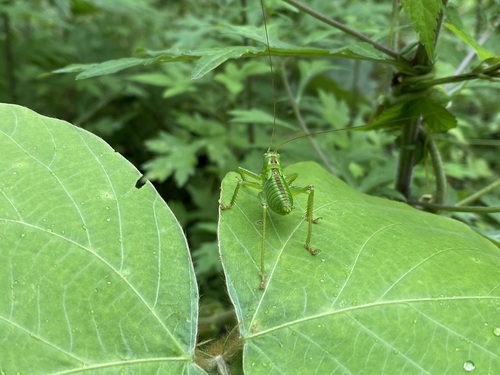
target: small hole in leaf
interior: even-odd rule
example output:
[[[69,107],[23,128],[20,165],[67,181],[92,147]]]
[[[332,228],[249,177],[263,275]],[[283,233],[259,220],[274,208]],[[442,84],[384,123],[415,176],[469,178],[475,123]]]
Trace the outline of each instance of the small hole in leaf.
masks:
[[[139,189],[143,187],[146,184],[147,180],[147,179],[143,177],[145,176],[142,176],[136,181],[135,188]]]

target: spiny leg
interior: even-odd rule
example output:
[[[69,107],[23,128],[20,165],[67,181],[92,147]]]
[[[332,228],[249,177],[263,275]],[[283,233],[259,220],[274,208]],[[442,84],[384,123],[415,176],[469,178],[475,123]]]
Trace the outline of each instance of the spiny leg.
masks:
[[[245,175],[256,180],[260,180],[261,179],[260,175],[246,169],[239,167],[238,172],[242,179],[238,179],[238,183],[235,189],[230,202],[228,206],[219,201],[219,205],[222,210],[226,210],[231,208],[234,204],[236,200],[239,190],[242,185],[245,186],[260,190],[262,189],[262,185],[258,182],[254,182],[245,180]]]
[[[260,199],[263,211],[262,212],[263,215],[262,220],[262,232],[261,255],[261,270],[260,275],[261,279],[259,287],[261,289],[265,289],[265,277],[266,279],[265,270],[265,247],[266,229],[266,225],[267,213],[268,205],[264,197],[264,195],[262,192],[258,194]]]
[[[308,198],[305,216],[308,223],[308,230],[304,247],[313,255],[319,254],[320,249],[315,249],[310,245],[312,233],[312,224],[316,224],[319,221],[320,217],[313,219],[314,193],[314,185],[310,185],[306,187],[302,187],[291,186],[291,190],[293,195],[299,194],[300,193],[304,193],[308,194]],[[293,175],[290,177],[294,177]]]
[[[312,255],[316,255],[319,251],[319,249],[313,249],[310,244],[312,232],[312,224],[317,223],[320,217],[313,219],[313,215],[314,193],[314,185],[309,185],[307,189],[309,193],[308,195],[308,199],[306,212],[306,216],[308,223],[308,231],[306,239],[305,247]]]

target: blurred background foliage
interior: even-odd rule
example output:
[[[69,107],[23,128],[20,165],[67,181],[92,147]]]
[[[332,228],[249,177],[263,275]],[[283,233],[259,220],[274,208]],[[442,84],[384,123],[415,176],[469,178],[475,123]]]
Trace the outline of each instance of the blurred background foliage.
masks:
[[[203,298],[202,311],[208,317],[228,303],[217,254],[216,233],[219,186],[224,175],[240,166],[260,172],[263,153],[269,146],[273,120],[273,102],[277,111],[275,146],[303,132],[293,111],[291,97],[298,103],[305,122],[312,132],[365,124],[381,102],[390,95],[393,70],[386,65],[347,59],[307,59],[296,57],[273,57],[275,95],[268,57],[232,60],[197,80],[190,79],[195,62],[190,61],[137,67],[118,73],[85,80],[75,80],[75,75],[50,73],[72,63],[96,63],[165,49],[185,51],[253,43],[232,30],[235,26],[253,25],[263,32],[260,2],[252,0],[169,0],[3,0],[0,4],[1,23],[0,38],[0,101],[23,105],[45,115],[61,118],[101,136],[142,171],[155,185],[176,215],[188,237]],[[447,177],[448,189],[446,203],[452,205],[498,180],[500,124],[498,82],[477,80],[439,86],[451,96],[450,110],[458,120],[458,126],[437,138]],[[281,149],[284,165],[303,160],[317,160],[357,189],[370,194],[394,197],[393,184],[398,152],[395,136],[379,132],[341,132],[294,141]],[[310,0],[308,5],[387,45],[389,39],[397,51],[418,41],[416,35],[403,12],[393,18],[393,1]],[[270,38],[305,47],[339,48],[356,41],[279,0],[268,0],[267,5]],[[457,10],[466,29],[489,50],[499,55],[499,3],[493,0],[449,1]],[[478,64],[477,55],[469,61],[470,47],[446,27],[441,30],[435,67],[438,76],[449,76],[470,70]],[[434,179],[428,160],[424,157],[415,170],[411,194],[416,199],[434,192]],[[498,234],[500,215],[471,212],[451,215],[481,231]],[[500,205],[499,188],[472,203],[487,206]],[[324,161],[318,154],[318,148],[326,156]]]

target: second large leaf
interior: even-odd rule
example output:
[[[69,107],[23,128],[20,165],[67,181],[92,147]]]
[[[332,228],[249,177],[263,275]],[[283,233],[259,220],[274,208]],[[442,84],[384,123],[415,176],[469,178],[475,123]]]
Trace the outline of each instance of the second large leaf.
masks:
[[[235,207],[221,212],[219,231],[220,250],[230,295],[240,322],[240,330],[244,343],[244,367],[248,374],[289,373],[456,373],[472,367],[486,371],[500,367],[498,349],[500,330],[500,252],[495,246],[463,224],[450,219],[418,211],[405,205],[358,193],[313,163],[302,163],[286,169],[286,173],[298,173],[297,185],[315,184],[315,216],[323,217],[314,227],[312,245],[322,250],[317,256],[311,256],[304,248],[307,228],[303,214],[307,196],[297,197],[294,212],[288,216],[270,215],[267,226],[265,263],[268,280],[265,291],[259,290],[262,209],[254,189],[242,188]],[[231,172],[223,182],[221,202],[228,203],[237,181],[237,175]]]

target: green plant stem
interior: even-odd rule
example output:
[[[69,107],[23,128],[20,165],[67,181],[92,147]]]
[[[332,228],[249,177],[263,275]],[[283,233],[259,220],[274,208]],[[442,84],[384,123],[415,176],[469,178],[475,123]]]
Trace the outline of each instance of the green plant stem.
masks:
[[[500,178],[475,193],[464,199],[458,202],[457,202],[455,206],[459,206],[461,207],[471,203],[471,202],[475,201],[484,195],[499,187],[500,187]]]
[[[15,67],[14,54],[12,50],[12,32],[10,24],[10,18],[8,13],[1,13],[1,17],[3,21],[4,45],[5,67],[5,71],[7,86],[10,98],[13,103],[17,103],[16,86]]]
[[[488,30],[484,32],[482,36],[478,39],[478,44],[482,46],[488,39],[493,33],[500,24],[500,15],[499,15]],[[467,67],[470,62],[477,54],[475,50],[471,47],[469,52],[465,58],[462,61],[455,71],[453,75],[458,75]],[[461,89],[465,83],[463,83],[452,88],[448,86],[444,89],[450,94],[451,94]]]
[[[436,182],[436,191],[434,195],[434,203],[438,204],[440,205],[444,203],[446,194],[446,176],[441,156],[438,148],[432,136],[427,133],[426,136],[433,166]]]
[[[359,92],[360,69],[360,65],[359,61],[355,61],[353,65],[353,75],[351,89],[351,97],[348,103],[349,109],[349,120],[348,127],[353,127],[354,123],[358,108],[357,109]]]
[[[274,56],[284,56],[307,57],[311,57],[315,58],[322,57],[328,57],[343,58],[351,60],[369,60],[363,57],[344,56],[340,54],[332,54],[330,50],[319,48],[282,48],[270,47],[269,49],[273,57]],[[259,52],[245,53],[241,56],[248,57],[263,56],[267,56],[268,52],[264,51],[265,52]],[[382,63],[395,64],[393,60],[383,60]],[[196,56],[190,60],[197,60],[199,58]]]
[[[415,161],[415,151],[419,125],[422,120],[418,119],[413,121],[406,126],[403,126],[401,132],[401,144],[395,181],[395,189],[407,198],[409,197],[410,189]]]
[[[393,48],[398,45],[399,39],[399,35],[395,31],[398,24],[400,9],[401,9],[400,4],[400,0],[392,0],[392,9],[391,22],[388,37],[388,47],[392,49]],[[386,78],[384,80],[383,86],[382,90],[381,95],[389,95],[391,90],[391,83],[394,72],[386,68],[385,74]]]
[[[487,207],[477,206],[456,206],[458,205],[451,206],[438,204],[429,202],[425,202],[416,200],[408,200],[407,203],[415,207],[421,207],[428,208],[436,210],[452,212],[463,212],[486,213],[496,213],[500,212],[500,206],[491,206]]]
[[[395,183],[396,190],[408,198],[409,197],[415,159],[416,145],[419,129],[422,120],[421,118],[412,122],[407,126],[403,126],[401,133],[401,149],[398,161],[398,165]],[[424,45],[420,43],[418,47],[414,58],[412,62],[415,65],[426,66],[430,66],[432,62],[427,54]],[[440,11],[435,33],[434,46],[436,46],[440,29],[442,25],[442,21],[444,16],[442,11]],[[445,6],[448,0],[442,0],[443,6]],[[436,175],[436,182],[438,182],[438,178]]]
[[[358,39],[371,45],[378,50],[391,57],[395,59],[401,61],[405,61],[397,52],[390,49],[380,44],[368,37],[362,34],[357,31],[352,29],[345,25],[320,13],[304,4],[298,1],[294,0],[284,0],[288,3],[319,20],[340,30]]]
[[[199,318],[198,323],[198,327],[199,331],[198,334],[201,335],[213,332],[213,327],[222,327],[227,324],[236,321],[236,317],[233,310],[227,310],[229,311],[224,311],[207,317],[203,317]]]
[[[301,114],[300,109],[296,100],[291,90],[290,85],[286,76],[284,67],[282,66],[281,70],[282,78],[288,97],[293,110],[298,122],[303,130],[304,134],[308,135],[307,138],[329,172],[336,175],[336,172],[334,168],[328,161],[326,157],[320,148],[316,140],[311,136],[312,134],[310,130],[304,120]]]
[[[253,92],[252,88],[252,84],[253,80],[249,77],[246,77],[244,85],[245,89],[246,98],[245,96],[247,110],[252,107],[253,97],[252,92]],[[248,13],[247,4],[247,0],[240,0],[242,12],[241,13],[241,21],[243,25],[248,24],[248,20],[247,11]],[[255,144],[255,127],[254,123],[248,123],[247,126],[247,134],[248,140],[250,144]],[[243,42],[245,46],[250,45],[250,40],[244,37]]]
[[[91,118],[103,108],[116,98],[115,96],[106,96],[99,100],[93,107],[89,108],[76,119],[72,122],[77,126],[81,127],[80,126]]]
[[[498,63],[490,67],[489,67],[483,71],[478,72],[474,72],[453,76],[444,77],[437,79],[428,80],[419,82],[412,86],[415,89],[423,89],[434,86],[444,84],[462,82],[477,79],[484,79],[488,78],[491,79],[500,78],[500,63]]]
[[[276,116],[277,112],[276,103],[276,89],[275,84],[273,67],[272,58],[271,52],[269,46],[270,46],[268,29],[267,24],[267,15],[264,6],[263,0],[260,0],[261,7],[264,24],[268,58],[271,77],[272,94],[273,100],[273,124],[272,133],[269,146],[270,149],[273,144],[276,126]]]

